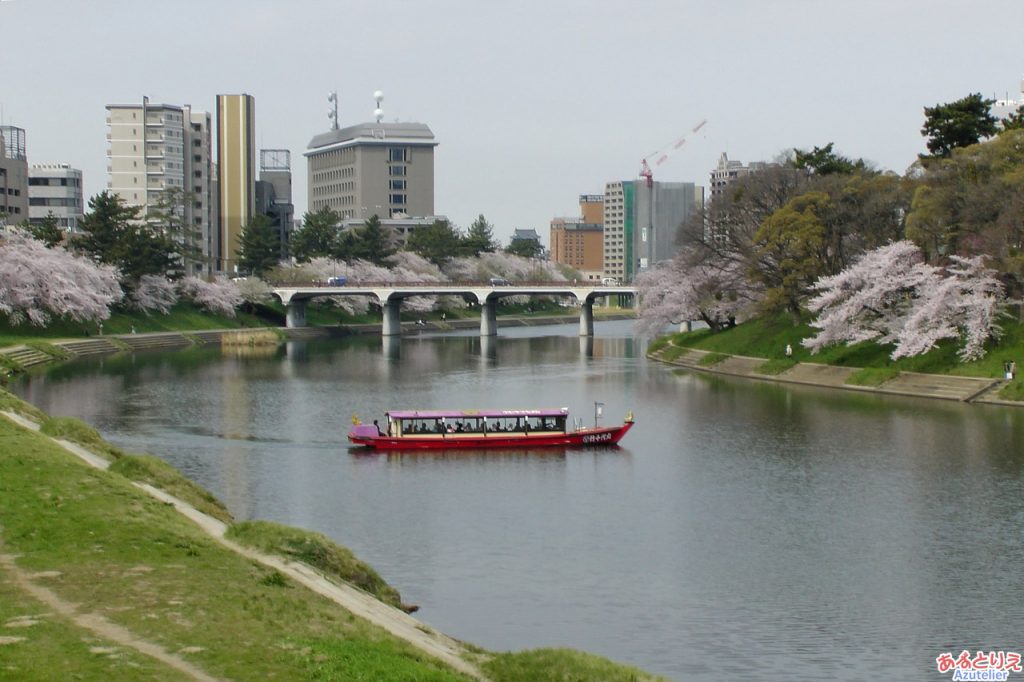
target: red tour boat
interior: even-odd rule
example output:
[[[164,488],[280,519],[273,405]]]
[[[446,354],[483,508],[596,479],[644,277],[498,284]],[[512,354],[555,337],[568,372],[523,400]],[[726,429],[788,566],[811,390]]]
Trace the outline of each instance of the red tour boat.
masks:
[[[363,424],[355,417],[348,438],[354,444],[380,449],[529,448],[541,447],[615,445],[633,425],[632,411],[628,413],[622,425],[607,427],[583,427],[580,422],[570,429],[568,408],[554,409],[512,410],[461,410],[393,411],[386,413],[387,425]]]

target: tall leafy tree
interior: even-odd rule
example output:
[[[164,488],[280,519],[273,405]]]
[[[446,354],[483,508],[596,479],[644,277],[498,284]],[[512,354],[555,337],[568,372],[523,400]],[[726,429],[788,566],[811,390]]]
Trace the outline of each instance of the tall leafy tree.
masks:
[[[750,276],[765,287],[763,306],[768,311],[785,311],[799,319],[801,303],[813,282],[823,273],[825,248],[825,227],[820,215],[828,210],[829,196],[820,192],[809,192],[793,199],[766,219],[754,237],[755,259]]]
[[[854,160],[833,152],[834,143],[830,142],[822,148],[816,146],[809,152],[794,148],[794,157],[791,163],[792,167],[803,169],[818,175],[841,174],[850,174],[867,169],[867,165],[863,159]]]
[[[56,216],[51,212],[43,219],[41,223],[35,224],[25,223],[23,226],[34,238],[51,248],[61,243],[64,237],[64,233],[60,228]]]
[[[990,264],[999,271],[1011,297],[1016,298],[1024,294],[1024,130],[1009,130],[986,142],[965,149],[950,158],[929,162],[927,171],[917,182],[910,211],[907,217],[907,237],[922,247],[929,263],[941,264],[952,255],[966,256],[987,255]]]
[[[366,220],[363,226],[356,231],[352,245],[353,249],[352,256],[381,266],[388,258],[396,253],[392,231],[381,224],[380,218],[375,214]],[[336,248],[336,255],[341,255],[342,248]]]
[[[475,221],[470,225],[463,240],[463,255],[476,256],[483,252],[493,252],[497,250],[498,245],[494,238],[493,229],[493,225],[487,221],[481,213]]]
[[[339,213],[328,207],[323,207],[314,212],[306,212],[303,217],[303,223],[301,228],[292,233],[290,240],[290,247],[291,255],[300,263],[319,257],[337,257],[339,250],[339,234],[342,219]]]
[[[143,275],[172,275],[177,271],[179,259],[176,244],[167,236],[145,224],[140,220],[138,207],[129,206],[117,195],[104,191],[89,200],[89,209],[79,223],[81,234],[76,235],[73,244],[77,250],[88,255],[98,262],[115,266],[120,272],[122,285],[129,289],[134,288]]]
[[[927,138],[926,146],[933,157],[949,157],[954,149],[966,147],[978,143],[981,139],[993,136],[998,132],[998,120],[991,112],[991,107],[996,100],[984,98],[981,94],[975,93],[953,102],[924,108],[925,123],[920,133]]]
[[[428,260],[439,267],[456,255],[461,242],[461,236],[458,230],[446,220],[437,220],[429,226],[420,227],[412,231],[407,240],[406,248]]]
[[[187,220],[187,208],[195,203],[197,196],[194,192],[177,187],[168,187],[160,192],[146,216],[146,222],[152,227],[160,231],[176,245],[176,249],[181,259],[183,268],[187,272],[194,271],[196,265],[205,262],[201,247],[202,237],[201,231]]]
[[[526,258],[534,258],[540,256],[543,251],[543,247],[539,241],[530,239],[513,239],[505,249],[506,253]]]
[[[259,214],[252,217],[242,230],[239,241],[238,259],[240,269],[260,277],[277,265],[280,252],[279,239],[270,216]]]

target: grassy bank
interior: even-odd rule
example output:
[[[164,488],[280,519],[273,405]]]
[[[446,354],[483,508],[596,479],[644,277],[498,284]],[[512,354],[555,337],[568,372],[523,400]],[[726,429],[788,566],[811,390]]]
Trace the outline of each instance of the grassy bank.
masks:
[[[460,680],[468,678],[403,641],[299,585],[281,573],[227,550],[174,510],[131,485],[131,480],[143,480],[206,508],[228,523],[231,517],[213,497],[155,458],[130,454],[103,442],[91,428],[74,420],[44,420],[45,431],[82,444],[113,463],[108,472],[91,468],[46,437],[0,417],[0,625],[0,677],[21,680],[80,679],[176,680],[184,677],[179,670],[76,622],[72,616],[40,600],[37,590],[46,590],[78,614],[123,628],[138,640],[153,643],[212,676],[225,679]],[[228,534],[238,542],[311,564],[335,580],[352,582],[391,604],[400,604],[399,593],[348,551],[320,535],[271,524],[249,522],[232,526]],[[473,649],[473,655],[494,680],[608,680],[647,679],[642,672],[581,652],[492,654]],[[11,395],[0,390],[0,406],[42,421],[47,416]]]
[[[1003,335],[998,342],[988,344],[985,358],[971,362],[961,362],[957,356],[958,344],[946,341],[924,355],[892,361],[889,356],[893,347],[864,342],[851,346],[833,346],[813,355],[801,345],[800,341],[814,335],[814,330],[805,324],[795,325],[785,316],[776,318],[758,318],[716,333],[706,329],[669,335],[658,340],[650,347],[654,350],[668,346],[666,358],[680,348],[694,348],[715,353],[763,358],[770,362],[768,369],[776,368],[781,372],[797,361],[866,369],[854,376],[853,382],[875,386],[902,371],[993,378],[1002,378],[1004,362],[1014,360],[1020,367],[1024,367],[1024,323],[1010,320],[1002,321]],[[1004,388],[1001,397],[1019,400],[1024,398],[1024,379],[1018,370],[1017,379]],[[792,346],[793,356],[787,359],[785,352],[787,345]]]

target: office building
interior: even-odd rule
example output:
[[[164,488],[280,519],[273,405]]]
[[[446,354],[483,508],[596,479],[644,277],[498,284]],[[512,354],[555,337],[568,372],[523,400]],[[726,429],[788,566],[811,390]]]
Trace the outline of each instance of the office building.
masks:
[[[438,221],[448,222],[448,218],[444,216],[431,216],[413,217],[403,216],[405,217],[380,218],[380,223],[383,229],[391,234],[393,238],[393,245],[398,249],[404,249],[411,234],[417,229],[427,227]],[[343,220],[341,226],[343,230],[358,230],[366,224],[366,220],[359,218],[348,218]]]
[[[239,238],[242,230],[255,213],[256,203],[255,190],[256,174],[255,119],[255,103],[251,94],[217,95],[217,174],[219,221],[218,259],[219,269],[225,273],[237,273]]]
[[[0,225],[14,225],[29,219],[28,173],[25,130],[14,126],[0,126]]]
[[[599,281],[603,275],[604,195],[581,195],[579,199],[580,217],[552,219],[550,226],[550,260],[567,265],[579,271],[586,281]]]
[[[53,216],[58,227],[65,232],[78,232],[78,223],[84,214],[84,205],[81,170],[71,168],[69,164],[43,164],[30,166],[28,172],[28,194],[29,198],[28,219],[31,224],[42,224],[49,216]]]
[[[680,225],[703,207],[704,199],[703,187],[688,183],[647,182],[642,179],[607,183],[604,198],[604,277],[614,278],[623,283],[629,283],[641,271],[659,262],[670,259],[677,251],[677,237]]]
[[[282,149],[260,150],[260,168],[259,179],[256,183],[256,213],[268,216],[278,237],[281,248],[280,253],[281,259],[288,255],[288,243],[294,222],[294,206],[292,202],[292,176],[290,168],[290,151]]]
[[[381,218],[422,217],[434,215],[434,148],[438,145],[429,126],[421,123],[386,123],[378,121],[333,130],[317,135],[310,142],[306,152],[308,175],[308,207],[311,212],[328,206],[347,219],[364,219],[376,214]]]

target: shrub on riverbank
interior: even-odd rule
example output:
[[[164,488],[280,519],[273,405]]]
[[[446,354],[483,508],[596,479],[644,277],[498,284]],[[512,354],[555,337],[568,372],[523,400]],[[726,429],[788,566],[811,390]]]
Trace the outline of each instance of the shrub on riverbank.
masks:
[[[246,521],[232,525],[227,534],[230,539],[267,553],[280,555],[313,566],[327,575],[352,584],[393,606],[402,607],[399,592],[385,582],[372,567],[357,559],[350,550],[335,543],[321,534],[285,526],[267,521]]]

